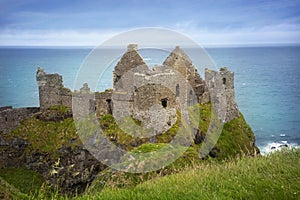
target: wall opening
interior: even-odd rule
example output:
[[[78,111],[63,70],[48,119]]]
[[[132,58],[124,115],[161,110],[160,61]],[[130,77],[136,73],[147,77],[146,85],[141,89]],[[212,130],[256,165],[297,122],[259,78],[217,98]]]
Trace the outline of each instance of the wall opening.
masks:
[[[226,78],[223,78],[223,83],[225,86],[226,82]]]
[[[164,109],[165,108],[167,107],[167,98],[165,98],[161,100],[161,103]]]
[[[112,114],[112,100],[110,99],[106,99],[108,111],[108,114]]]
[[[179,84],[177,84],[176,87],[176,97],[178,97],[180,93],[179,88]]]
[[[9,118],[5,117],[5,121],[8,121],[8,119]]]

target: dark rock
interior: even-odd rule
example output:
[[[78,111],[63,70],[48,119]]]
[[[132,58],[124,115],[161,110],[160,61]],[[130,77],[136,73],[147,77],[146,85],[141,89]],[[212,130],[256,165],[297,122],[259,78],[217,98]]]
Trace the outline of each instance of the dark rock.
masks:
[[[213,149],[209,152],[209,156],[211,156],[213,158],[217,157],[217,156],[220,151],[217,147],[213,147]]]
[[[198,129],[195,129],[194,132],[195,136],[194,137],[194,143],[197,144],[201,144],[199,143],[203,142],[204,138],[204,134]]]
[[[62,121],[67,118],[72,118],[72,116],[73,116],[71,111],[62,112],[57,110],[46,110],[36,116],[37,119],[44,121],[49,121],[58,122]]]

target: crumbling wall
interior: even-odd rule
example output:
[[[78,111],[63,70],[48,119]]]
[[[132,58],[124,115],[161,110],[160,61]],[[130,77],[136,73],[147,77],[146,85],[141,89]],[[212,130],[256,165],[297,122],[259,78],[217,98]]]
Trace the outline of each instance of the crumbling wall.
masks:
[[[77,120],[83,119],[89,117],[89,116],[91,113],[95,113],[96,108],[95,105],[95,100],[94,93],[90,91],[90,88],[89,88],[87,83],[84,83],[82,88],[80,88],[80,91],[75,91],[73,94],[73,108],[73,117]]]
[[[204,93],[205,89],[205,81],[202,79],[197,71],[188,55],[178,46],[176,46],[176,47],[170,54],[163,63],[163,65],[168,66],[172,68],[181,74],[189,83],[192,87],[196,96],[198,98]]]
[[[62,105],[67,107],[70,108],[72,107],[72,92],[68,89],[63,86],[62,76],[58,74],[46,74],[43,69],[39,67],[37,71],[37,73],[36,78],[39,89],[39,94],[40,106],[41,110],[44,110],[50,108],[51,106],[55,106]]]
[[[205,79],[208,89],[210,97],[210,101],[216,106],[216,112],[220,119],[224,119],[225,122],[228,122],[235,118],[239,116],[239,112],[237,104],[235,100],[234,87],[234,73],[230,71],[229,72],[227,68],[221,68],[219,72],[207,69],[205,71]]]
[[[30,117],[34,114],[38,112],[39,112],[39,108],[35,107],[19,108],[13,108],[9,106],[5,107],[0,108],[0,132],[6,134],[15,129],[20,125],[20,122]]]
[[[105,91],[100,93],[98,92],[95,93],[95,100],[96,116],[100,117],[106,114],[112,114],[113,105],[112,98],[112,90],[107,90]]]
[[[134,69],[138,66],[142,65],[146,65],[146,64],[143,59],[139,54],[137,50],[137,45],[135,44],[130,44],[129,46],[128,44],[127,50],[121,58],[117,64],[114,69],[113,76],[113,81],[114,89],[117,82],[120,85],[117,87],[121,88],[122,87],[122,83],[120,82],[119,81],[124,74],[129,71],[129,70]]]

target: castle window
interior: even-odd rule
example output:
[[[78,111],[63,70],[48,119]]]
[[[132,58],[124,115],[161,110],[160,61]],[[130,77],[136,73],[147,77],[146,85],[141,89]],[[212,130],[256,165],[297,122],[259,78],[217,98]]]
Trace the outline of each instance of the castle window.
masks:
[[[112,103],[111,99],[108,99],[106,100],[108,109],[108,114],[112,114]]]
[[[8,119],[9,118],[5,117],[5,121],[8,121]]]
[[[161,101],[163,108],[166,108],[167,106],[167,98],[162,99]]]
[[[177,84],[176,87],[176,97],[178,97],[180,92],[179,91],[179,84]]]
[[[226,82],[226,78],[223,78],[223,83],[225,86]]]

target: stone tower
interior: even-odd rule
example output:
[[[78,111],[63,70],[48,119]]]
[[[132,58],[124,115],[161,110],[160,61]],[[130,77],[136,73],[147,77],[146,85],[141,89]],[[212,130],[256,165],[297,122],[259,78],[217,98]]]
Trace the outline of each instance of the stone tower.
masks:
[[[219,72],[207,69],[205,71],[205,80],[210,96],[210,101],[214,103],[217,107],[216,110],[218,115],[220,119],[224,119],[226,123],[227,122],[228,122],[235,118],[239,116],[239,112],[237,104],[235,100],[234,87],[234,72],[230,71],[225,67],[221,68]],[[223,115],[226,114],[225,116]]]
[[[72,95],[71,91],[63,86],[62,76],[58,74],[46,74],[44,70],[43,69],[39,67],[37,71],[36,78],[39,90],[40,109],[43,110],[50,108],[52,106],[56,106],[63,105],[69,108],[73,107],[72,106]]]

